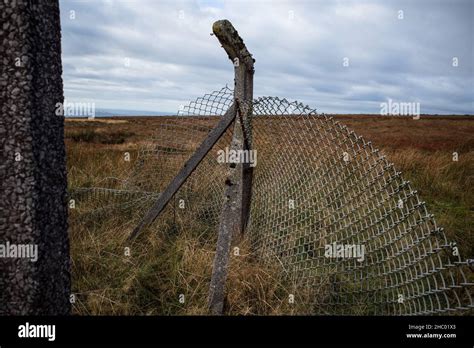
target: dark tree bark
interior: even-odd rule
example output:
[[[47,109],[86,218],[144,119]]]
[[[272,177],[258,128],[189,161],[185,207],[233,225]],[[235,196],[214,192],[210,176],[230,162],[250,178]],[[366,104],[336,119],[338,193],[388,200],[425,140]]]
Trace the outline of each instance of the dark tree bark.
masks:
[[[64,137],[64,116],[56,114],[56,104],[64,101],[63,92],[61,54],[61,38],[59,4],[57,0],[24,1],[2,0],[0,4],[0,64],[1,68],[0,95],[1,118],[0,123],[0,245],[10,244],[37,245],[38,258],[35,263],[31,259],[6,257],[0,258],[0,314],[23,315],[57,315],[70,313],[70,273],[69,244],[67,229],[67,182]]]

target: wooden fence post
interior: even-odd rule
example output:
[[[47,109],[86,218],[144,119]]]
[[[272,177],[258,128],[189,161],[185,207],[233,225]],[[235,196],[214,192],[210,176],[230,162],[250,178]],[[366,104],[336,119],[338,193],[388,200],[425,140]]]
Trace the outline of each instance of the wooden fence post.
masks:
[[[251,201],[252,167],[250,163],[239,163],[230,163],[228,174],[225,183],[225,198],[219,225],[217,248],[214,262],[209,294],[209,309],[214,314],[222,314],[224,309],[225,289],[225,283],[227,276],[232,240],[236,241],[241,238],[247,224]],[[251,128],[253,88],[254,60],[237,32],[230,22],[226,20],[221,20],[214,23],[213,32],[219,40],[234,65],[235,73],[234,99],[237,106],[237,116],[235,120],[230,151],[251,150]]]
[[[221,119],[218,124],[207,136],[195,152],[161,194],[159,198],[129,236],[129,240],[135,239],[143,230],[147,226],[151,224],[164,209],[175,194],[232,123],[234,121],[233,137],[230,150],[237,151],[253,151],[251,137],[252,131],[251,127],[253,90],[254,60],[237,32],[230,22],[226,20],[221,20],[214,23],[213,31],[227,53],[234,66],[235,72],[234,102]],[[242,236],[248,221],[251,202],[252,187],[253,163],[240,162],[229,164],[229,170],[225,184],[225,199],[220,220],[217,247],[209,293],[209,306],[212,313],[219,314],[223,313],[224,290],[232,240],[238,241]]]

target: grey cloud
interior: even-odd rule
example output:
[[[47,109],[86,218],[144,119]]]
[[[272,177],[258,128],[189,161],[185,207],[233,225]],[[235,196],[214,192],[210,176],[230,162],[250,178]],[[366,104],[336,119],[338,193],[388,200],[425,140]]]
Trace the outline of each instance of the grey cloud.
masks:
[[[422,112],[441,113],[474,113],[473,40],[473,2],[468,0],[440,1],[296,1],[156,1],[146,0],[61,1],[64,79],[66,98],[95,101],[103,108],[175,112],[180,105],[205,93],[233,83],[233,69],[215,37],[209,36],[214,19],[228,18],[233,22],[256,59],[255,95],[275,95],[305,102],[323,112],[379,112],[380,104],[388,98],[400,101],[420,101]],[[343,57],[349,58],[350,67],[342,67]],[[459,67],[452,67],[453,56],[459,58]],[[69,17],[71,9],[77,14],[73,21]],[[405,19],[396,18],[401,9]],[[123,64],[127,57],[131,66]],[[295,15],[290,20],[289,11]]]

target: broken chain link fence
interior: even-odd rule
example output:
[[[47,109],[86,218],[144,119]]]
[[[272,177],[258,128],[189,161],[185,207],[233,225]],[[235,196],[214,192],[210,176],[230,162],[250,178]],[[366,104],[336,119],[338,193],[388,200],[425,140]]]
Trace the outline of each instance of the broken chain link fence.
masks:
[[[467,262],[453,255],[453,246],[410,184],[376,148],[335,120],[302,104],[273,97],[262,97],[253,101],[252,132],[252,145],[259,155],[253,174],[253,188],[250,217],[246,233],[253,254],[263,263],[278,263],[286,277],[293,280],[295,293],[304,289],[314,292],[307,304],[309,314],[416,315],[447,313],[470,313],[474,307],[472,273]],[[115,188],[93,187],[71,189],[71,196],[81,202],[81,221],[105,210],[112,215],[128,209],[133,216],[123,228],[132,228],[148,209],[233,102],[233,91],[227,87],[198,99],[181,109],[177,116],[168,118],[158,126],[155,137],[143,144],[133,170]],[[217,230],[223,201],[226,166],[217,161],[217,153],[230,145],[232,134],[230,127],[175,195],[174,201],[157,220],[167,220],[169,224],[178,223],[185,228],[213,232]]]

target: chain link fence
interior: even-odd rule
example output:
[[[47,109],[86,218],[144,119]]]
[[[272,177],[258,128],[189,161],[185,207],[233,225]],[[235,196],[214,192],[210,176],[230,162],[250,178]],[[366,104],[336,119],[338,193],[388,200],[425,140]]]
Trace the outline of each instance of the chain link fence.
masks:
[[[253,189],[250,216],[246,237],[254,256],[263,263],[279,263],[282,273],[294,283],[293,293],[310,292],[307,308],[309,314],[400,315],[418,315],[446,313],[473,313],[472,273],[467,262],[457,254],[455,244],[451,243],[410,184],[376,148],[335,120],[299,103],[272,97],[254,99],[252,121],[252,147],[256,150],[257,158],[253,173]],[[143,144],[133,170],[120,186],[112,189],[95,187],[72,189],[71,195],[82,202],[81,219],[106,208],[113,215],[124,209],[133,210],[133,217],[125,228],[133,227],[179,170],[233,102],[233,91],[226,87],[221,90],[204,96],[182,108],[177,117],[168,117],[160,125],[155,137]],[[213,232],[217,231],[223,200],[227,164],[218,163],[217,152],[230,146],[232,132],[230,128],[203,160],[174,197],[174,201],[158,219],[177,221],[186,228]]]
[[[259,163],[255,170],[251,223],[248,234],[255,251],[264,259],[277,258],[290,276],[298,280],[301,285],[326,288],[313,303],[319,314],[419,315],[443,313],[473,309],[472,286],[464,273],[470,271],[444,233],[417,193],[380,151],[340,123],[301,104],[270,97],[257,99],[254,104],[254,145],[259,155]]]

